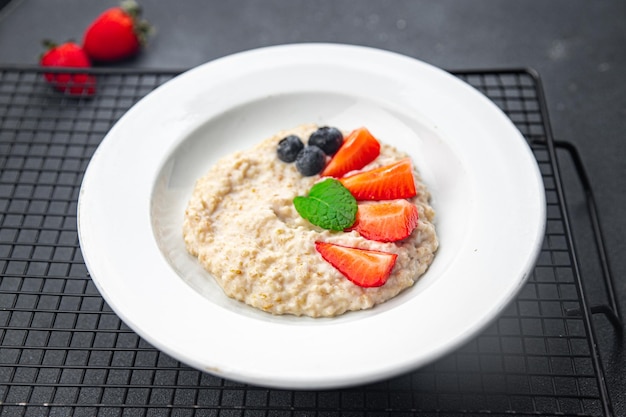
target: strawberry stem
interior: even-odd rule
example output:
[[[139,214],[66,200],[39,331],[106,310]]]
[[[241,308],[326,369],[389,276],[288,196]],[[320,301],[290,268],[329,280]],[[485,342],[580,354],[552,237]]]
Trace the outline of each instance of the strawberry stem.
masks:
[[[48,50],[52,49],[58,46],[59,45],[55,42],[49,39],[44,39],[43,41],[42,39],[42,44],[45,49]]]
[[[120,7],[128,14],[134,19],[136,19],[140,17],[142,12],[142,9],[140,5],[134,0],[124,0],[120,2]]]
[[[120,8],[125,12],[133,19],[134,25],[134,31],[141,45],[145,45],[147,42],[149,36],[154,32],[154,28],[148,21],[144,19],[140,19],[143,10],[141,6],[137,1],[133,0],[122,0],[120,4]]]

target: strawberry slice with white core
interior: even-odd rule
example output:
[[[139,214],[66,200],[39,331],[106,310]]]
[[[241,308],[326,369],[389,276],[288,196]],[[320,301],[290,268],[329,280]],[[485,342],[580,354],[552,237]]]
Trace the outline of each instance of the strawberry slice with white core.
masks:
[[[342,145],[321,173],[322,176],[329,176],[339,178],[349,172],[361,169],[377,158],[380,153],[380,144],[377,140],[365,127],[361,127],[354,130],[346,137]]]
[[[373,250],[355,248],[324,242],[317,241],[315,244],[316,249],[322,257],[353,283],[362,287],[378,287],[384,285],[388,278],[395,264],[397,256],[396,254]]]
[[[404,199],[414,197],[417,193],[413,173],[412,163],[408,157],[394,163],[370,170],[357,173],[340,179],[340,182],[352,193],[357,201],[372,200],[376,201],[383,200]]]
[[[419,216],[417,207],[409,201],[401,199],[376,202],[365,202],[359,203],[355,223],[352,229],[356,230],[359,234],[367,239],[382,242],[395,242],[409,237],[418,224]]]

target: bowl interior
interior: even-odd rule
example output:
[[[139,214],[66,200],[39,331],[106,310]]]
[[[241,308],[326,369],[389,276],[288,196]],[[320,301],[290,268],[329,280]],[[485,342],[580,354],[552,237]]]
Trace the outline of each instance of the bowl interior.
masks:
[[[151,206],[153,233],[162,254],[181,279],[210,302],[243,315],[262,320],[321,324],[326,322],[359,319],[383,312],[422,294],[436,279],[445,279],[444,271],[449,263],[453,261],[456,248],[462,243],[467,232],[464,201],[471,201],[472,185],[461,160],[428,120],[406,114],[386,104],[361,97],[336,94],[304,92],[267,97],[229,109],[201,124],[180,142],[163,163],[153,187]],[[247,306],[225,296],[216,282],[186,250],[182,237],[182,224],[185,209],[195,183],[219,158],[232,152],[250,147],[280,130],[295,127],[305,123],[336,126],[344,130],[366,125],[378,139],[410,154],[432,195],[432,204],[437,214],[436,219],[440,248],[431,267],[414,286],[393,299],[371,310],[349,313],[335,319],[312,319],[287,316],[274,316]]]

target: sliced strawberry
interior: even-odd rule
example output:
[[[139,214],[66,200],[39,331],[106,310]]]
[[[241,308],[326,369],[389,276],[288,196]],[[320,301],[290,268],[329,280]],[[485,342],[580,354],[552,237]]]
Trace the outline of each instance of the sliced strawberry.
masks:
[[[388,200],[409,198],[416,195],[416,189],[413,174],[412,164],[409,158],[405,158],[395,163],[341,178],[340,181],[353,195],[358,201],[367,200]]]
[[[339,178],[351,171],[361,169],[379,156],[380,152],[380,144],[365,127],[361,127],[356,129],[349,134],[340,148],[327,165],[320,175],[325,176],[329,176]]]
[[[409,237],[418,224],[418,220],[419,216],[417,206],[404,199],[397,199],[377,202],[365,202],[359,203],[356,217],[356,221],[352,229],[356,230],[361,235],[367,239],[383,242],[395,242]]]
[[[315,242],[316,249],[322,257],[352,282],[362,287],[375,287],[382,286],[387,280],[395,264],[397,256],[396,254],[372,250],[362,249],[343,246],[325,242]]]

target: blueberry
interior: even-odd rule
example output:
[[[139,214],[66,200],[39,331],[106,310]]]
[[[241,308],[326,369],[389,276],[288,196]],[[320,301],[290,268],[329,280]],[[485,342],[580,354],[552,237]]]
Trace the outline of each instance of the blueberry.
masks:
[[[303,143],[299,137],[295,135],[290,135],[280,140],[278,144],[277,151],[277,155],[280,160],[284,162],[290,163],[295,161],[298,154],[304,147]]]
[[[326,158],[324,151],[318,147],[309,145],[303,148],[298,155],[295,162],[296,167],[303,176],[310,176],[315,175],[322,171],[325,166]]]
[[[325,127],[321,127],[311,134],[308,140],[309,145],[317,146],[323,150],[326,154],[330,156],[335,154],[341,146],[343,142],[343,134],[336,128],[323,126]]]

